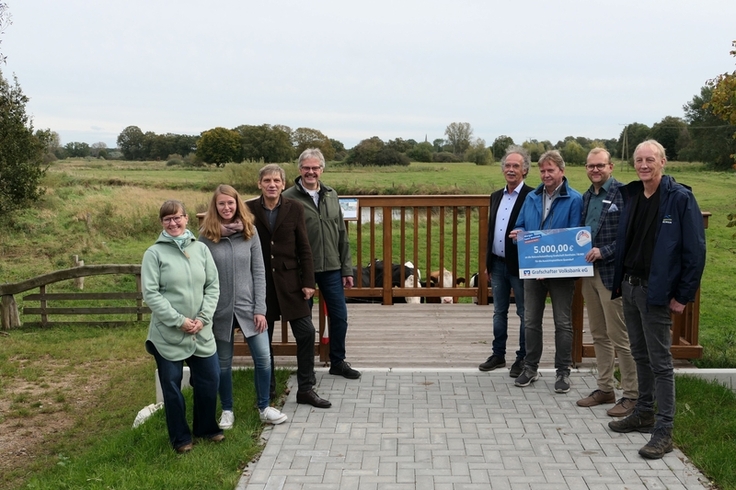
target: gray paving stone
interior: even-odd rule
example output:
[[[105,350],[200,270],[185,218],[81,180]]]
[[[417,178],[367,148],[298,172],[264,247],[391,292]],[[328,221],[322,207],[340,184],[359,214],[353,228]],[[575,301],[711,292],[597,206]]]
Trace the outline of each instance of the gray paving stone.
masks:
[[[638,449],[648,441],[648,434],[615,434],[608,429],[607,407],[579,408],[574,402],[596,388],[595,375],[589,371],[572,374],[572,391],[563,395],[553,393],[554,373],[548,370],[538,382],[524,389],[516,388],[506,370],[488,373],[470,370],[418,371],[364,370],[361,380],[349,380],[319,372],[317,391],[333,403],[332,409],[322,410],[295,403],[295,380],[291,379],[292,391],[283,408],[290,421],[264,430],[266,444],[259,460],[248,467],[236,490],[394,490],[553,489],[704,489],[706,480],[677,449],[661,460],[649,461],[638,456]]]

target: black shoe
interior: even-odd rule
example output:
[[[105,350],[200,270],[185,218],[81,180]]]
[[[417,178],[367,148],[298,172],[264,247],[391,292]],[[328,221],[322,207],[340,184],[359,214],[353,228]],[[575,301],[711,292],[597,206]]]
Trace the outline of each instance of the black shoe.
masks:
[[[512,365],[510,369],[510,377],[514,378],[518,378],[522,373],[524,368],[524,360],[522,359],[517,359]]]
[[[352,369],[349,363],[344,361],[339,364],[331,366],[329,370],[329,374],[334,375],[342,376],[348,379],[356,379],[360,378],[361,374],[358,370]]]
[[[309,390],[311,391],[297,392],[296,398],[297,404],[306,404],[311,405],[317,408],[330,408],[332,403],[318,396],[314,390]]]
[[[528,387],[531,383],[536,382],[539,378],[538,372],[525,368],[522,373],[515,381],[515,386],[520,387]]]
[[[639,454],[643,457],[649,459],[660,459],[667,453],[671,452],[673,449],[673,443],[670,428],[657,428],[652,431],[652,436],[649,442],[639,450]]]
[[[479,365],[479,370],[485,372],[494,370],[501,367],[505,367],[506,363],[504,358],[496,355],[492,355],[483,363]]]
[[[571,385],[569,374],[565,373],[558,373],[556,377],[556,381],[554,387],[555,393],[569,393]]]
[[[609,422],[609,428],[615,432],[626,433],[634,431],[645,433],[649,433],[653,429],[655,421],[655,416],[653,411],[646,411],[644,412],[636,410],[634,412],[625,418]]]

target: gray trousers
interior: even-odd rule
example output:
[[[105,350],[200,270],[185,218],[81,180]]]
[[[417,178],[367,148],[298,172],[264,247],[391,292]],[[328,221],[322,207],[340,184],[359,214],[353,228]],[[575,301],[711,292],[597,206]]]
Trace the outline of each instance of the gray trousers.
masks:
[[[526,344],[526,354],[525,363],[526,369],[537,372],[543,349],[543,320],[547,294],[551,297],[555,334],[555,359],[554,363],[557,374],[569,374],[572,363],[572,346],[573,334],[571,314],[575,283],[575,278],[556,278],[552,279],[524,279],[524,317]]]

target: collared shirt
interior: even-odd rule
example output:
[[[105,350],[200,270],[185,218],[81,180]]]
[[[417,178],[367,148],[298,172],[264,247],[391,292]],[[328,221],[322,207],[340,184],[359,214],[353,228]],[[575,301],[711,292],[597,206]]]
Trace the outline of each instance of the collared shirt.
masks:
[[[281,207],[282,199],[279,195],[279,201],[273,209],[266,207],[264,199],[262,195],[260,201],[262,207],[263,207],[264,211],[269,223],[269,227],[272,232],[275,226],[275,222],[278,216],[280,205]]]
[[[509,228],[509,222],[512,211],[521,190],[524,184],[523,180],[513,191],[509,192],[508,185],[504,189],[503,196],[501,200],[497,211],[493,239],[492,250],[492,254],[501,257],[505,257],[505,242],[506,234]]]
[[[552,205],[555,199],[560,195],[560,191],[565,180],[555,189],[551,195],[549,195],[545,187],[543,190],[543,214],[542,221],[546,220],[546,219],[549,214]]]
[[[585,226],[589,226],[591,229],[592,235],[595,236],[599,227],[600,218],[604,205],[611,201],[607,200],[609,189],[612,181],[611,177],[604,182],[597,195],[593,185],[591,185],[588,191],[590,197],[586,214]]]

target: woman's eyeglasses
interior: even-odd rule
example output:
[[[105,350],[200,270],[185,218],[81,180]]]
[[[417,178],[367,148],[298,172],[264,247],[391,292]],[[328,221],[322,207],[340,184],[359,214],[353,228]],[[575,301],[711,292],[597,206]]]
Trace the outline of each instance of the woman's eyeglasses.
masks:
[[[166,217],[162,219],[162,222],[167,225],[173,222],[176,224],[180,224],[183,219],[186,216],[182,215],[177,215],[179,216]]]

